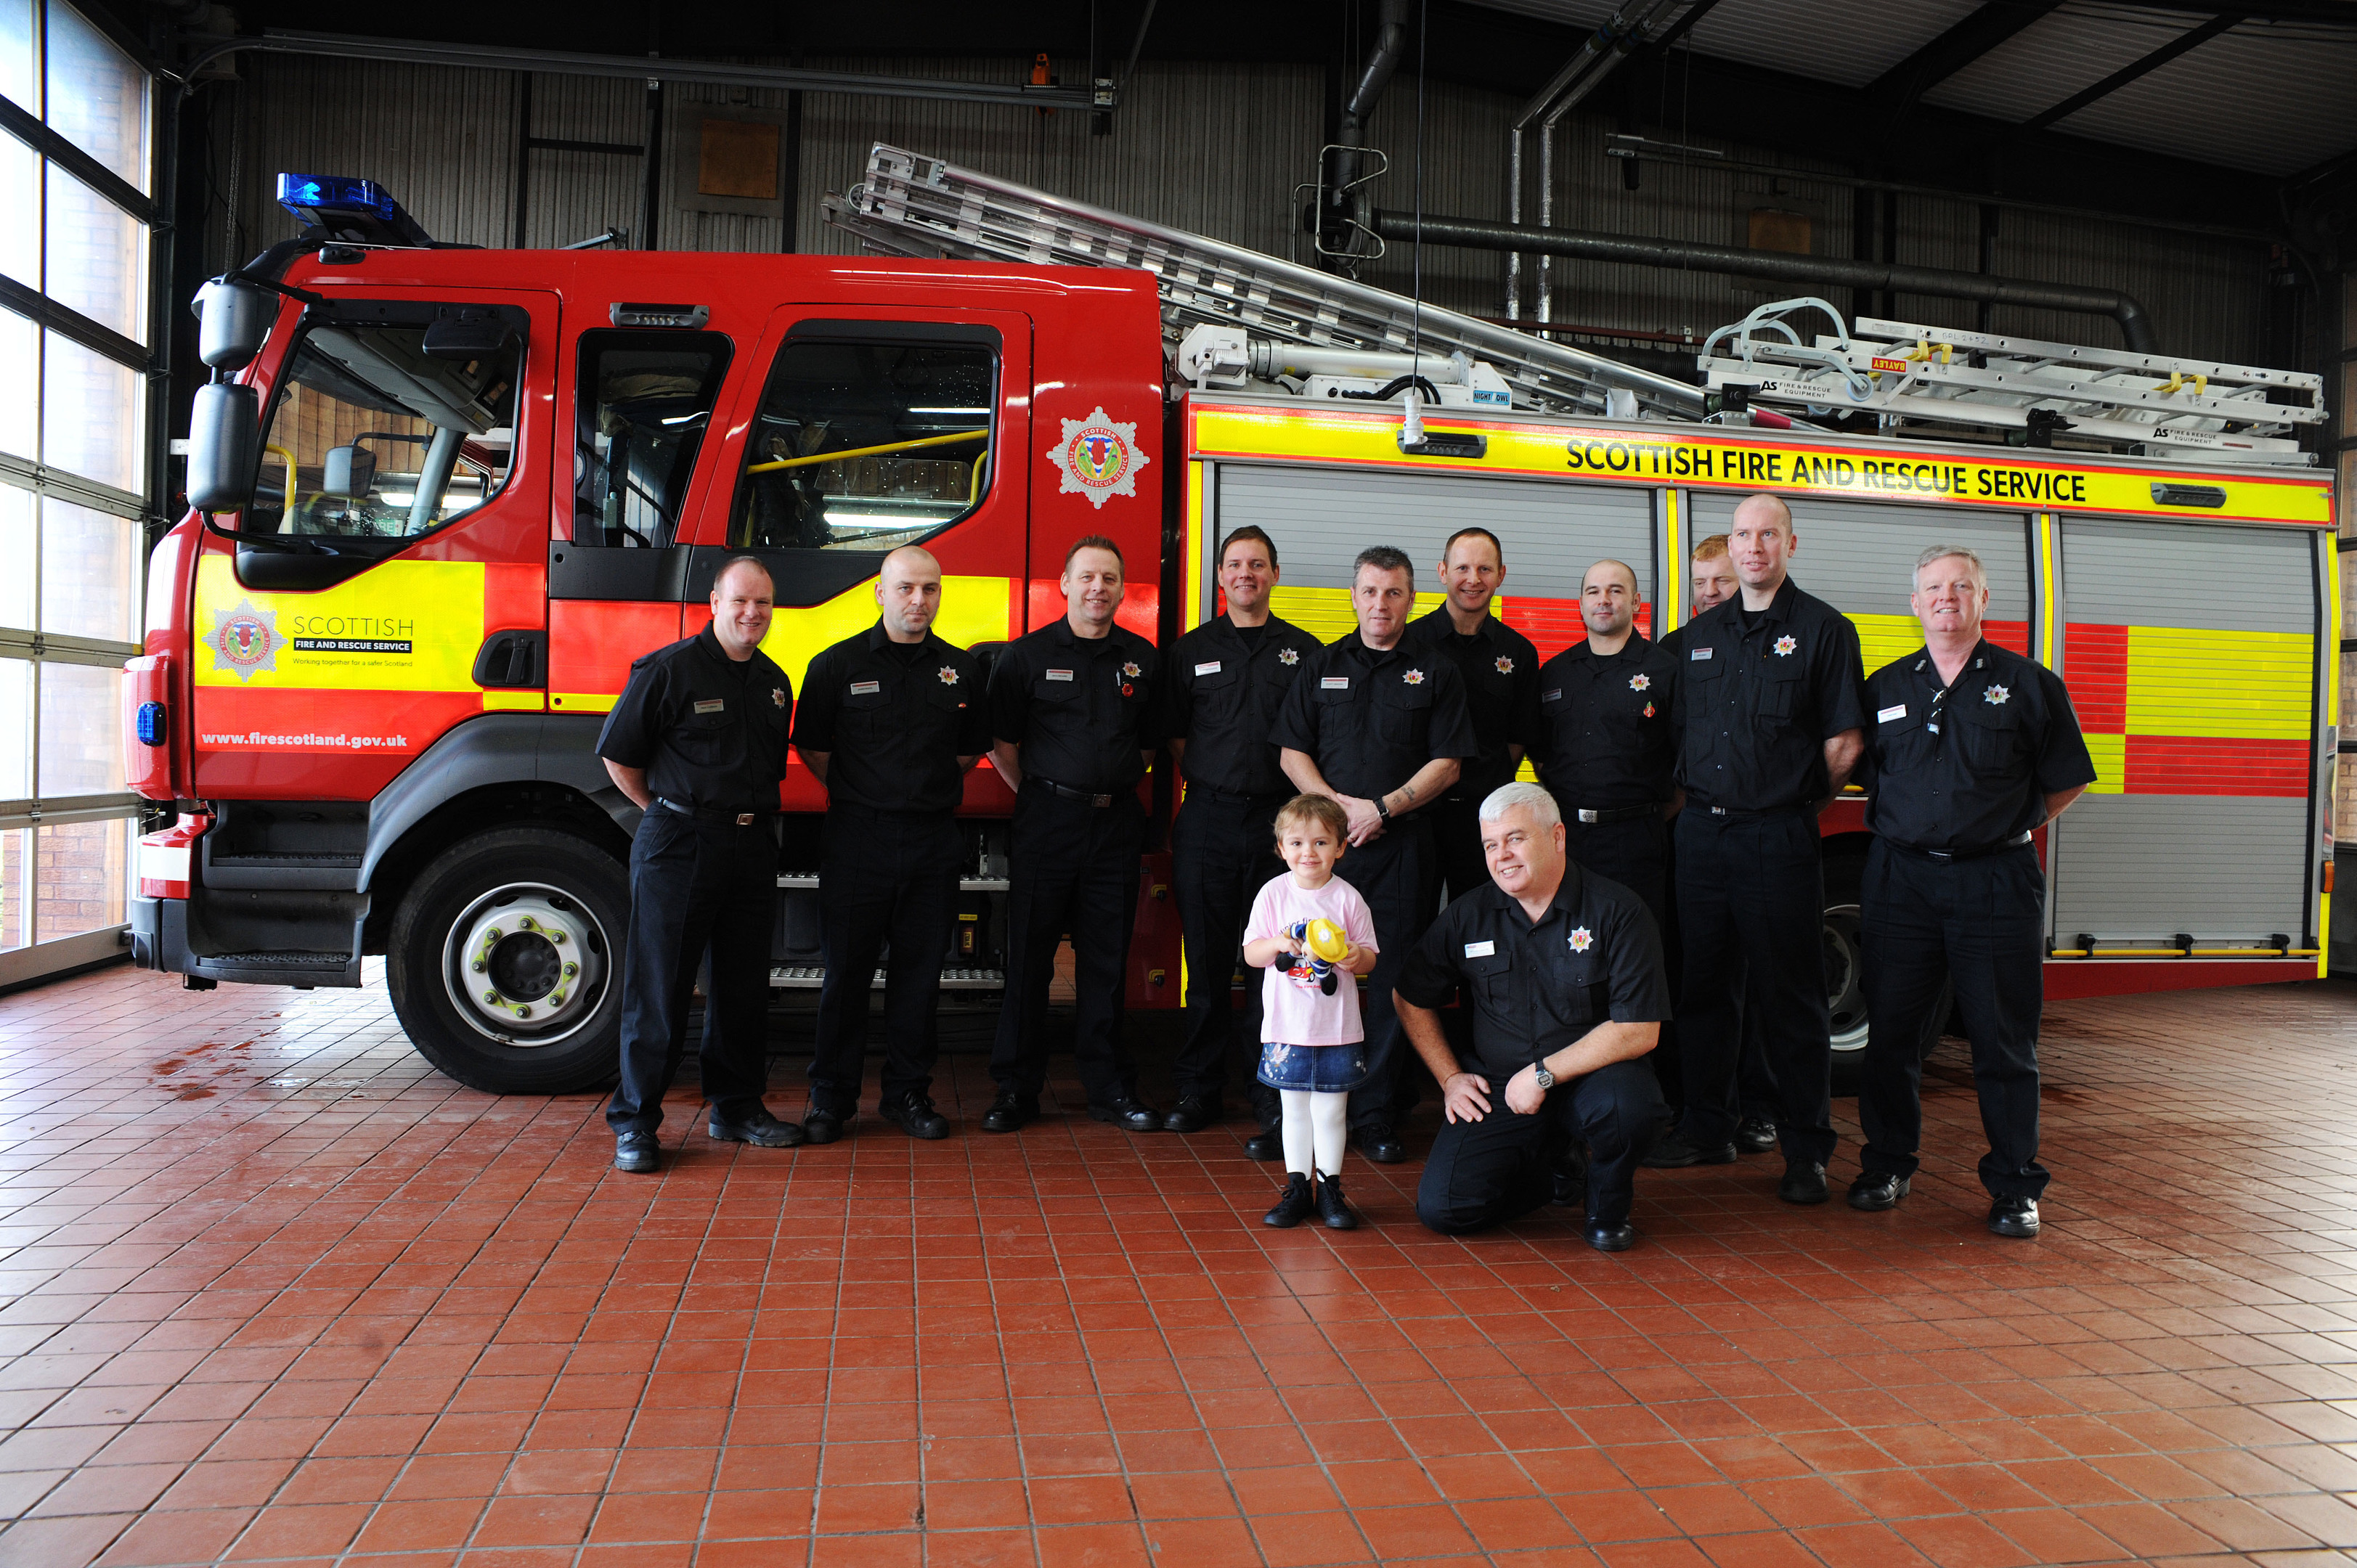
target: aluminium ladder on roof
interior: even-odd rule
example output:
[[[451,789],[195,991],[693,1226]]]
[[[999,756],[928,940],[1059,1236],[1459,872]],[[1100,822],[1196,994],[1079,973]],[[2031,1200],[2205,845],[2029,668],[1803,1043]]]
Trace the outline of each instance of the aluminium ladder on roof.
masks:
[[[2192,456],[2249,464],[2308,465],[2316,457],[2298,449],[2298,426],[2320,424],[2322,378],[2314,374],[2061,343],[1862,317],[1846,328],[1824,300],[1795,299],[1762,306],[1744,320],[1711,335],[1698,358],[1710,388],[1743,387],[1755,401],[1818,412],[1877,413],[1884,418],[2007,436],[2065,435],[2072,443],[2143,448],[2155,456]],[[1835,332],[1803,339],[1792,321],[1813,310],[1832,317]]]
[[[1173,345],[1190,326],[1213,322],[1297,345],[1401,353],[1415,350],[1443,360],[1455,351],[1490,363],[1512,389],[1516,405],[1562,413],[1602,413],[1614,389],[1633,395],[1639,410],[1661,418],[1697,419],[1705,413],[1704,393],[1693,386],[1566,345],[1549,342],[1409,299],[1250,250],[1110,211],[879,143],[872,150],[865,180],[846,194],[827,193],[823,205],[827,220],[880,251],[915,257],[1143,268],[1156,274],[1165,340]]]

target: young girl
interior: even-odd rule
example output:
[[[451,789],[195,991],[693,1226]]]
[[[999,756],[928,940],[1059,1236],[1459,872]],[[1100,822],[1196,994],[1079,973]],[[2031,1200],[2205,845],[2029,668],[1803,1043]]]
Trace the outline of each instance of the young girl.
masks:
[[[1357,889],[1333,875],[1347,839],[1347,818],[1336,800],[1304,793],[1282,807],[1274,822],[1281,857],[1291,869],[1259,890],[1245,929],[1245,962],[1270,970],[1264,985],[1263,1055],[1257,1077],[1281,1094],[1287,1187],[1264,1221],[1274,1227],[1294,1227],[1315,1208],[1329,1227],[1347,1230],[1359,1223],[1342,1197],[1338,1173],[1345,1144],[1348,1094],[1367,1077],[1356,976],[1369,973],[1378,959],[1371,912]],[[1319,957],[1312,945],[1332,949],[1333,927],[1347,945],[1338,957]]]

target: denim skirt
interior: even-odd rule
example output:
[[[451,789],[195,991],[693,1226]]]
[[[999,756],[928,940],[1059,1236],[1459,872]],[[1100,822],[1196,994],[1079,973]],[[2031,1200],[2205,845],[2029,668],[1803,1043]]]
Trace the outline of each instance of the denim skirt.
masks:
[[[1362,1088],[1368,1077],[1364,1043],[1309,1047],[1269,1042],[1264,1044],[1257,1076],[1260,1082],[1275,1089],[1322,1092],[1345,1092]]]

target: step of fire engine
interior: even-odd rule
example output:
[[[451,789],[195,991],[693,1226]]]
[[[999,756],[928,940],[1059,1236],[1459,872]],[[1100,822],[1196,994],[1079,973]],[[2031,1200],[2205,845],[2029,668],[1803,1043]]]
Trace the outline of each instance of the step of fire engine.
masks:
[[[1009,880],[1005,876],[994,877],[961,876],[958,888],[963,892],[1005,892],[1010,888]],[[776,885],[780,889],[815,890],[821,886],[821,878],[815,875],[780,873],[776,879]]]
[[[2298,447],[2298,427],[2324,422],[2319,375],[2048,341],[1867,317],[1848,326],[1824,299],[1802,298],[1770,303],[1708,337],[1697,358],[1712,390],[1742,389],[1752,401],[1802,409],[1813,416],[1872,412],[1889,434],[1912,426],[2029,445],[2256,464],[2310,465],[2317,459]],[[1823,315],[1834,329],[1805,339],[1801,330]]]
[[[827,192],[822,206],[828,221],[885,252],[920,258],[1144,268],[1157,276],[1166,344],[1171,349],[1195,325],[1219,325],[1279,342],[1337,349],[1485,361],[1507,382],[1516,407],[1574,413],[1638,413],[1684,419],[1701,418],[1706,406],[1699,389],[1561,343],[1548,342],[1278,258],[1102,209],[880,143],[873,147],[864,180],[848,193]]]
[[[361,964],[352,953],[329,950],[258,950],[210,955],[190,955],[188,972],[199,978],[228,979],[242,983],[284,984],[307,988],[318,985],[357,987],[361,983]]]
[[[997,991],[1005,989],[1005,972],[1000,969],[943,968],[938,988],[944,991]],[[823,965],[773,965],[769,981],[772,988],[817,990],[822,986],[824,976]],[[877,969],[871,983],[873,989],[881,989],[886,985],[887,971]]]

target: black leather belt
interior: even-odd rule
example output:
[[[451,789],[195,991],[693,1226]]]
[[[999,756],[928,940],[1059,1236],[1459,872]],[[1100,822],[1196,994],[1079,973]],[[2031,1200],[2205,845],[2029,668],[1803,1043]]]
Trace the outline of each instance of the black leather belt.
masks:
[[[1098,793],[1076,789],[1038,776],[1031,776],[1026,779],[1026,784],[1035,784],[1062,798],[1101,809],[1110,808],[1117,797],[1111,793]]]
[[[1580,824],[1598,825],[1632,820],[1650,815],[1659,815],[1661,805],[1653,804],[1615,809],[1576,809],[1569,815]]]
[[[652,802],[672,812],[703,821],[730,823],[738,826],[748,826],[774,812],[763,811],[733,812],[724,809],[692,806],[657,796]]]
[[[1226,789],[1191,782],[1187,785],[1187,794],[1189,799],[1200,797],[1222,804],[1254,805],[1264,803],[1281,804],[1290,797],[1290,791],[1283,789],[1262,793]]]
[[[1711,806],[1702,808],[1711,816],[1734,820],[1778,817],[1802,812],[1814,813],[1814,807],[1810,803],[1802,803],[1773,808],[1760,809],[1732,808]]]
[[[1981,858],[2029,845],[2033,836],[2026,831],[2018,836],[1991,844],[1963,850],[1946,851],[1927,849],[1889,841],[1896,847],[1941,864]]]

